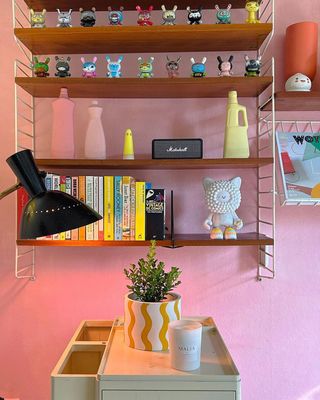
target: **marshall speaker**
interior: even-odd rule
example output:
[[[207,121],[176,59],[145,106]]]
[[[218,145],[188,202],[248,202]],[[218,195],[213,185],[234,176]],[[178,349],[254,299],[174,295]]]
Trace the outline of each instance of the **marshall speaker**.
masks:
[[[154,139],[152,142],[152,159],[199,159],[203,158],[203,143],[202,139]]]

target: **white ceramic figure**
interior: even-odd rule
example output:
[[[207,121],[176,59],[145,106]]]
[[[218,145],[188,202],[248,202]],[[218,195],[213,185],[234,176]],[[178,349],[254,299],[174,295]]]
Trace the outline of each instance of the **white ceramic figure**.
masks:
[[[305,75],[301,73],[297,73],[289,78],[286,83],[285,85],[285,89],[287,92],[292,91],[306,91],[306,92],[311,90],[312,84],[311,80]]]
[[[206,229],[210,230],[210,238],[213,239],[236,239],[237,237],[236,230],[243,228],[243,222],[237,215],[235,211],[239,208],[241,201],[241,194],[240,190],[241,184],[241,177],[236,177],[230,180],[214,180],[210,178],[204,178],[203,182],[205,193],[205,199],[210,213],[204,223]]]

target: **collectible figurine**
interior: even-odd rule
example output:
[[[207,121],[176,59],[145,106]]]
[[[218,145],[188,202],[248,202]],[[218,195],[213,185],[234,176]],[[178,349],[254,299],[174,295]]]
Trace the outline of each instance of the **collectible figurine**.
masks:
[[[141,57],[138,58],[139,66],[139,72],[138,77],[141,78],[152,78],[153,76],[153,65],[154,57],[150,57],[148,62],[144,62]]]
[[[36,12],[32,9],[30,9],[30,17],[31,27],[34,28],[44,28],[46,27],[45,23],[46,15],[46,9],[43,9],[42,12]]]
[[[189,5],[187,8],[188,14],[188,24],[201,24],[202,22],[202,7],[200,7],[197,9],[191,9]]]
[[[218,5],[215,5],[215,7],[217,11],[216,16],[217,20],[217,24],[231,24],[231,10],[230,12],[232,5],[230,4],[228,4],[227,8],[223,9],[220,9]]]
[[[163,12],[162,17],[163,21],[162,25],[175,25],[176,15],[177,5],[174,6],[172,10],[166,10],[166,8],[163,4],[161,7],[161,8]]]
[[[79,9],[80,13],[80,25],[84,27],[92,27],[95,25],[96,21],[96,16],[95,12],[96,10],[93,6],[91,10],[85,10],[82,8]]]
[[[190,59],[192,63],[192,76],[196,78],[200,77],[205,77],[206,75],[205,69],[206,70],[205,64],[207,59],[206,57],[203,57],[201,63],[196,63],[194,59],[195,58],[192,58]]]
[[[82,77],[89,78],[95,78],[96,76],[96,65],[97,57],[94,57],[92,62],[86,62],[84,57],[81,57],[81,61],[83,65],[82,68],[83,70]]]
[[[123,17],[123,13],[124,7],[122,6],[116,11],[112,11],[112,7],[110,6],[108,6],[108,14],[109,24],[112,25],[122,25]]]
[[[174,78],[179,76],[179,63],[181,59],[179,56],[177,60],[170,60],[168,56],[167,55],[167,59],[166,68],[168,73],[168,77],[170,78]]]
[[[55,76],[62,78],[69,77],[71,76],[70,72],[70,65],[69,63],[71,59],[71,57],[67,57],[66,61],[64,58],[65,57],[60,57],[56,56],[55,59],[57,63],[56,62],[56,67],[57,73],[56,71]]]
[[[246,19],[246,23],[251,23],[255,24],[256,23],[260,23],[260,21],[257,16],[262,2],[262,0],[247,0],[246,3],[245,8],[248,13],[248,18]]]
[[[37,57],[34,57],[33,60],[34,60],[32,64],[31,65],[36,76],[37,77],[44,78],[48,76],[49,76],[48,70],[49,72],[49,67],[48,65],[50,61],[50,59],[48,56],[44,62],[39,61]]]
[[[58,22],[57,27],[67,28],[73,26],[71,25],[72,19],[71,15],[72,13],[72,9],[69,9],[69,11],[60,11],[60,9],[57,9],[58,15]]]
[[[106,56],[107,66],[108,71],[107,73],[107,77],[112,78],[119,78],[122,76],[121,69],[121,63],[123,59],[123,55],[118,58],[118,61],[111,61],[111,58],[108,56]]]
[[[243,227],[243,222],[237,215],[235,211],[239,208],[241,201],[241,194],[240,190],[241,184],[241,177],[236,177],[230,180],[214,180],[210,178],[204,178],[203,182],[205,193],[205,199],[210,213],[207,219],[205,220],[204,225],[206,229],[210,230],[210,238],[213,239],[224,239],[237,239],[236,229],[237,231]]]
[[[246,54],[245,56],[245,60],[246,62],[245,67],[246,71],[245,76],[250,77],[255,77],[260,75],[261,63],[261,56],[260,56],[256,59],[249,59],[249,58]]]
[[[223,76],[222,77],[226,76],[230,76],[234,73],[231,71],[233,67],[232,62],[234,57],[231,55],[228,60],[229,61],[223,61],[219,55],[217,58],[218,62],[219,62],[218,66],[219,72],[219,76]]]
[[[297,73],[289,78],[286,82],[285,87],[286,92],[291,91],[299,91],[299,92],[303,91],[307,92],[311,90],[312,85],[311,81],[308,76],[305,75],[301,73]]]
[[[136,6],[136,10],[138,11],[138,22],[137,20],[138,25],[143,26],[149,26],[153,25],[153,22],[151,20],[151,11],[153,10],[153,6],[151,4],[148,9],[143,10],[140,6]]]

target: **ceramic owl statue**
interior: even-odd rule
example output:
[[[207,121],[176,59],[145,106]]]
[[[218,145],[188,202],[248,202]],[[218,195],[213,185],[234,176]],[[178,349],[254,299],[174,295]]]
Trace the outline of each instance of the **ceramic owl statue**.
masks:
[[[236,230],[243,228],[243,221],[237,216],[236,211],[239,207],[241,202],[241,194],[240,190],[241,184],[241,177],[236,177],[230,180],[214,180],[210,178],[204,178],[203,182],[205,193],[205,199],[210,213],[204,223],[205,228],[210,231],[210,239],[237,239],[237,235]]]

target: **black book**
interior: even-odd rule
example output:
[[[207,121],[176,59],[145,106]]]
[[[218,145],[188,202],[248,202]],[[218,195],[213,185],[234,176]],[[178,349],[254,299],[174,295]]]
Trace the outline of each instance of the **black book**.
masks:
[[[147,189],[146,192],[146,240],[163,240],[165,237],[165,189]]]

